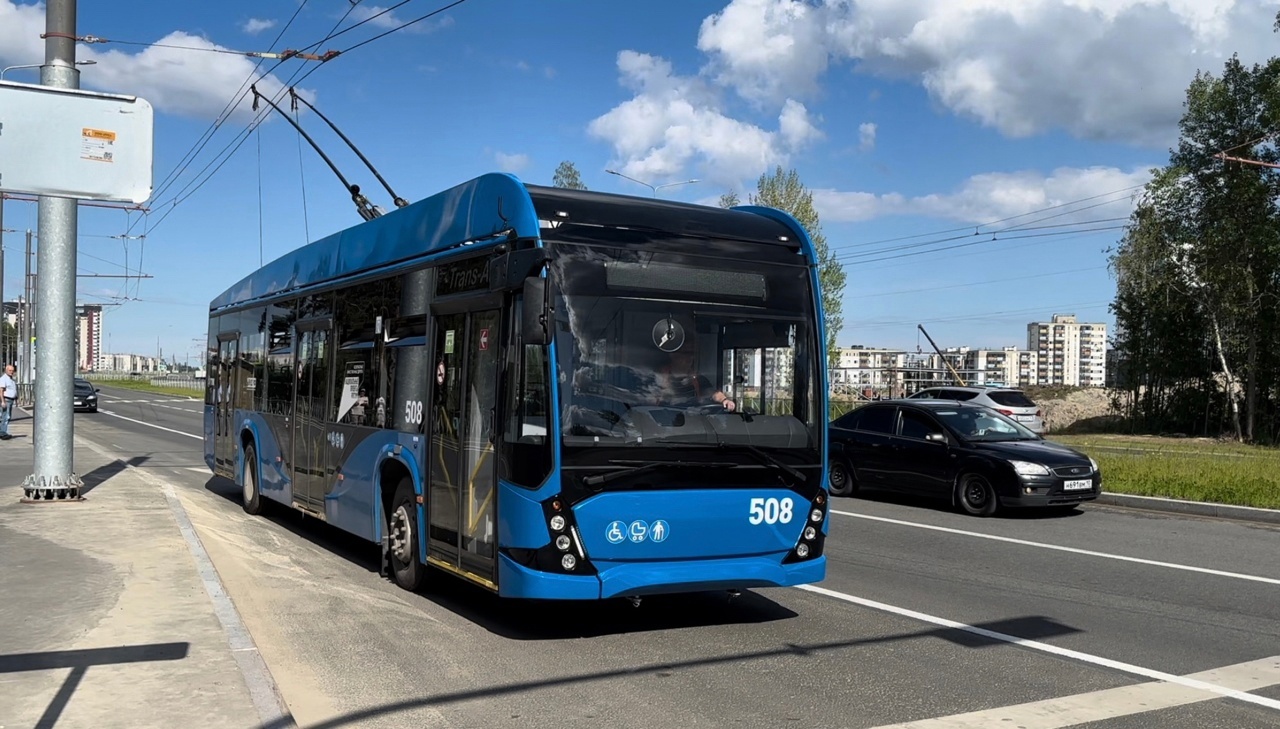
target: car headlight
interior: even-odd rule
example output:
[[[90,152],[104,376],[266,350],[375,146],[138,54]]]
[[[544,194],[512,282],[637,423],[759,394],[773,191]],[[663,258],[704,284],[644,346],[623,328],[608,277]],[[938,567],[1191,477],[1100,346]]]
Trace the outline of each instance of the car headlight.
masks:
[[[1009,462],[1019,476],[1044,476],[1049,474],[1048,469],[1043,465],[1036,463],[1013,460]]]
[[[1089,456],[1089,461],[1093,470],[1095,473],[1099,471],[1099,466],[1095,459]]]

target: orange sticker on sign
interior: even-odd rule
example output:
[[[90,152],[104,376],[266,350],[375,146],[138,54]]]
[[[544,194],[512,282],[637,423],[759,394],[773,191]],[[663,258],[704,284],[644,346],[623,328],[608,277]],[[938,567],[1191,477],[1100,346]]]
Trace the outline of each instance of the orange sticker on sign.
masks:
[[[110,163],[114,161],[114,145],[117,135],[114,131],[86,128],[82,128],[82,147],[81,158],[86,160]]]

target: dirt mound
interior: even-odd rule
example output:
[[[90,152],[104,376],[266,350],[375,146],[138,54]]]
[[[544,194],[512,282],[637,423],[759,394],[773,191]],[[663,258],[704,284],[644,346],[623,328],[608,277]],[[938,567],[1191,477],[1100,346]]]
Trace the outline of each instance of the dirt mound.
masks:
[[[1112,390],[1104,388],[1055,388],[1051,391],[1038,392],[1029,389],[1028,394],[1043,409],[1049,432],[1063,432],[1085,428],[1090,429],[1105,429],[1108,424],[1119,420],[1119,416],[1113,411],[1111,404]]]

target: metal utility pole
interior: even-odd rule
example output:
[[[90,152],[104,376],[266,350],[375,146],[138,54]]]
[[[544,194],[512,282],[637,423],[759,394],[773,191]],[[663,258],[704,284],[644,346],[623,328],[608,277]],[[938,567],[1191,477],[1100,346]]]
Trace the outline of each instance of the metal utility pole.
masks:
[[[21,334],[20,350],[22,354],[22,365],[19,378],[22,384],[29,386],[32,382],[31,375],[34,370],[32,355],[31,341],[33,330],[31,317],[33,296],[32,260],[33,246],[33,233],[29,228],[26,232],[24,291],[25,298],[22,308]]]
[[[73,378],[75,374],[74,329],[78,219],[78,199],[42,196],[38,200],[40,300],[38,323],[40,364],[36,371],[34,443],[34,471],[23,487],[28,498],[78,498],[82,480],[74,473],[74,439],[72,413]],[[42,85],[55,88],[79,89],[79,71],[75,66],[76,0],[46,0],[45,62],[40,71]]]

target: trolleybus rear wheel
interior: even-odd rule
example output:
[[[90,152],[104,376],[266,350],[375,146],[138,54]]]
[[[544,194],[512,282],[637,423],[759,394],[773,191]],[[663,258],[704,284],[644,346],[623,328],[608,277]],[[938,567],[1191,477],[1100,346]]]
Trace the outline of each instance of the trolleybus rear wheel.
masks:
[[[262,502],[258,487],[256,451],[252,445],[246,445],[244,452],[244,462],[242,474],[243,493],[242,502],[244,511],[251,515],[259,515],[262,511]]]

